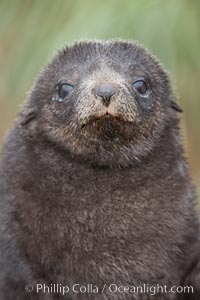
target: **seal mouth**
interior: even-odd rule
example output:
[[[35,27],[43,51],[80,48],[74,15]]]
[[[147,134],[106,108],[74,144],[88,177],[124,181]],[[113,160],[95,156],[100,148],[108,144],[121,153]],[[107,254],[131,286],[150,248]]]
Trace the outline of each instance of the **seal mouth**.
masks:
[[[132,137],[133,131],[133,127],[130,122],[124,120],[122,116],[116,115],[115,116],[108,113],[106,113],[100,116],[93,116],[87,120],[87,122],[83,123],[81,129],[82,133],[87,139],[96,141],[99,140],[107,142],[116,142],[118,143],[123,140],[124,142],[128,143]]]
[[[106,125],[110,126],[109,125],[114,122],[115,123],[120,121],[121,120],[122,122],[122,118],[121,118],[110,113],[106,111],[107,112],[99,116],[92,116],[88,119],[81,125],[81,129],[85,128],[86,127],[93,127]]]

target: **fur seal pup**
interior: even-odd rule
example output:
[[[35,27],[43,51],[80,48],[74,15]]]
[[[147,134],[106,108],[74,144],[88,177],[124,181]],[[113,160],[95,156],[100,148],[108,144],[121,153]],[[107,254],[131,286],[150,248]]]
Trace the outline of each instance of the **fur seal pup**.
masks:
[[[200,299],[199,273],[199,225],[195,208],[195,192],[189,176],[179,133],[179,114],[182,110],[176,102],[167,73],[155,58],[146,50],[134,42],[116,41],[79,42],[65,48],[59,52],[38,77],[27,100],[14,125],[6,137],[0,167],[1,176],[0,185],[0,296],[0,300],[29,299],[134,299],[139,300],[160,299]],[[186,282],[193,286],[194,292],[183,290]],[[66,287],[65,294],[60,292],[59,288]]]

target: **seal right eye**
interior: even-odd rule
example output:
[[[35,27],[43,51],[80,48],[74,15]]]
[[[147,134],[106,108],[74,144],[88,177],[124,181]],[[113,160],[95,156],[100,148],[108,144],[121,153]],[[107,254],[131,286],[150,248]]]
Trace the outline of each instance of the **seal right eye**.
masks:
[[[137,92],[139,94],[142,96],[146,96],[147,94],[148,88],[146,82],[143,80],[138,80],[133,83],[133,87]]]
[[[74,88],[71,84],[65,83],[64,83],[60,85],[58,89],[58,95],[60,99],[63,99],[70,96]]]

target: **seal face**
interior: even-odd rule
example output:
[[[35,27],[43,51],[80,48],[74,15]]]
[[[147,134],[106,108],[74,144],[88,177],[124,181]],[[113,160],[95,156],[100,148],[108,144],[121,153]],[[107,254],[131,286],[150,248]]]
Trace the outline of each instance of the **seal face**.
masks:
[[[160,136],[167,121],[171,115],[171,104],[173,99],[168,76],[155,58],[144,49],[136,44],[119,41],[111,41],[109,42],[90,42],[78,43],[61,51],[47,67],[38,79],[31,94],[31,99],[35,104],[40,103],[39,114],[42,131],[49,139],[58,143],[73,155],[100,165],[110,165],[117,164],[125,166],[138,161],[152,150]]]

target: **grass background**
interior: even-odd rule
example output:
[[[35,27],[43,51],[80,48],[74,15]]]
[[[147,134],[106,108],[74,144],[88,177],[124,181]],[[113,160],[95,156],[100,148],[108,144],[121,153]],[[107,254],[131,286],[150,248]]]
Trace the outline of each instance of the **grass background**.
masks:
[[[200,194],[200,101],[200,61],[199,57],[200,41],[200,0],[194,0],[145,0],[103,0],[99,1],[85,0],[14,0],[0,0],[0,143],[5,133],[26,97],[26,93],[30,88],[34,79],[38,72],[51,58],[57,49],[61,48],[66,43],[81,39],[95,38],[106,39],[119,37],[126,39],[137,40],[148,48],[164,63],[165,67],[170,73],[178,95],[179,101],[184,109],[182,127],[186,152],[191,168],[191,173],[197,186],[198,193]]]

